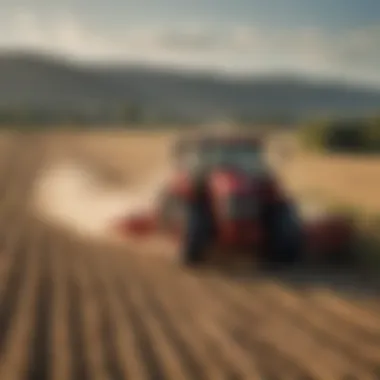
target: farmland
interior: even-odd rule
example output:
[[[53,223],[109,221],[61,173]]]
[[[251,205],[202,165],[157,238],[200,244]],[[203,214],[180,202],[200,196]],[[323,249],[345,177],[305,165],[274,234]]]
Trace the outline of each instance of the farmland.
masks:
[[[250,278],[208,270],[197,272],[184,271],[171,261],[159,256],[148,256],[122,245],[86,240],[36,217],[29,209],[34,180],[48,162],[70,155],[86,161],[110,187],[118,187],[122,182],[133,187],[167,163],[167,147],[172,138],[172,134],[140,135],[98,134],[88,135],[10,135],[1,139],[0,160],[0,380],[134,379],[249,379],[375,379],[380,377],[380,308],[377,297],[363,291],[371,286],[359,275],[326,273],[322,274],[292,273],[282,274],[276,279],[259,275]],[[377,162],[348,164],[348,159],[326,162],[315,157],[296,160],[284,171],[284,177],[294,192],[317,185],[320,191],[331,191],[336,196],[363,203],[363,207],[379,207],[380,180],[376,179],[380,166]],[[354,184],[349,186],[350,177]]]

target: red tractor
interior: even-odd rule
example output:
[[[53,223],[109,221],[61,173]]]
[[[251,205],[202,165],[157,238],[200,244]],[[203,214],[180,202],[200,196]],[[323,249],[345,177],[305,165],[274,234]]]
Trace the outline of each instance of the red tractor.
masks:
[[[173,154],[176,159],[177,167],[164,192],[159,206],[150,217],[142,216],[127,218],[118,227],[125,233],[145,234],[153,230],[161,231],[179,240],[180,254],[183,264],[199,264],[206,259],[211,247],[215,250],[233,255],[237,252],[246,252],[254,256],[261,264],[278,265],[290,265],[316,255],[336,261],[345,260],[351,249],[354,233],[353,224],[347,219],[340,216],[327,216],[311,221],[302,221],[297,208],[282,188],[278,180],[266,161],[262,141],[256,137],[236,136],[189,137],[177,142]]]

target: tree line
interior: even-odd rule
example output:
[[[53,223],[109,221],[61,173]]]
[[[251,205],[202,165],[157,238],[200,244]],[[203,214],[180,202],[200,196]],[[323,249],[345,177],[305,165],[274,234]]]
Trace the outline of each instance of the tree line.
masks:
[[[299,135],[304,146],[309,149],[333,153],[380,153],[380,117],[364,117],[360,118],[339,118],[327,120],[321,120],[305,124],[299,131]]]
[[[295,116],[282,110],[260,112],[256,111],[251,113],[243,112],[242,113],[225,110],[221,110],[219,115],[208,115],[198,114],[196,111],[183,113],[175,109],[153,109],[137,103],[130,103],[125,105],[105,106],[100,106],[68,108],[58,107],[55,109],[40,107],[17,106],[11,107],[0,107],[0,126],[5,127],[24,127],[25,129],[35,126],[45,126],[74,125],[78,127],[102,125],[122,124],[135,126],[168,124],[191,125],[203,123],[220,118],[230,120],[235,123],[249,128],[252,125],[293,125],[296,119]]]

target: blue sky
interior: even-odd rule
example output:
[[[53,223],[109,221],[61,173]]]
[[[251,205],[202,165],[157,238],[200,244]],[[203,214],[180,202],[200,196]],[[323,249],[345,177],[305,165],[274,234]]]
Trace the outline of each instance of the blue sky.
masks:
[[[216,70],[236,74],[271,72],[292,72],[326,76],[349,78],[355,80],[380,83],[380,0],[186,0],[65,0],[0,0],[0,47],[13,48],[26,48],[51,51],[69,56],[74,59],[104,61],[139,62],[186,68]]]

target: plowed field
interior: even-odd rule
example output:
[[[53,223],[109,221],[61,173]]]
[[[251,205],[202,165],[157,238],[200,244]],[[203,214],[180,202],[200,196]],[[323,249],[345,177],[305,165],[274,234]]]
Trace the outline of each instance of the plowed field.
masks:
[[[256,275],[251,278],[224,275],[215,271],[193,272],[182,270],[175,264],[156,256],[139,255],[126,247],[119,247],[86,241],[39,220],[28,211],[28,202],[32,183],[39,170],[50,158],[49,140],[39,136],[16,136],[2,145],[0,167],[0,380],[36,379],[79,380],[168,379],[172,380],[233,379],[317,379],[321,380],[374,379],[380,370],[380,305],[376,296],[367,296],[355,275],[288,273],[275,278]]]

